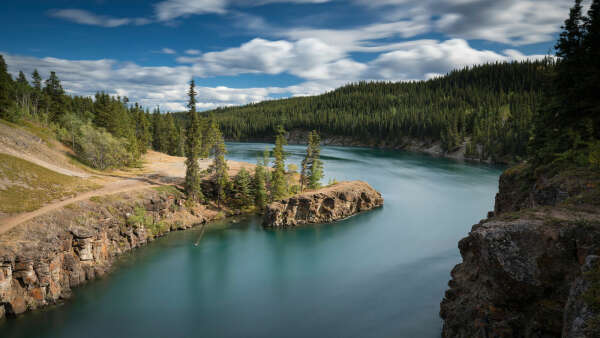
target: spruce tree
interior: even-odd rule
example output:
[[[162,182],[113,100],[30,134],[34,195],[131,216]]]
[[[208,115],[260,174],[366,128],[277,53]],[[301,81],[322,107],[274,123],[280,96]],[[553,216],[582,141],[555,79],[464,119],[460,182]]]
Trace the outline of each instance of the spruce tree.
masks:
[[[243,208],[252,206],[253,202],[253,196],[251,186],[251,178],[249,172],[243,167],[235,177],[233,186],[234,190],[234,195],[235,203],[238,207]]]
[[[14,112],[14,107],[15,103],[13,99],[13,83],[11,75],[7,72],[7,66],[2,55],[0,55],[0,118],[11,119]]]
[[[284,134],[285,132],[282,126],[279,126],[277,132],[276,141],[273,153],[274,160],[273,171],[271,179],[271,198],[274,200],[278,200],[287,196],[289,192],[288,182],[285,171],[285,161],[286,155],[283,146],[287,143]]]
[[[307,182],[309,171],[309,165],[311,164],[312,158],[313,136],[313,131],[310,131],[308,135],[308,140],[307,145],[306,154],[301,164],[300,183],[300,192],[304,191],[304,187]]]
[[[219,208],[222,201],[226,199],[226,191],[229,186],[228,166],[225,159],[225,155],[227,152],[221,132],[215,124],[212,131],[214,139],[213,160],[212,169],[214,172],[214,176],[217,192],[217,204]]]
[[[200,129],[200,123],[198,115],[196,111],[196,97],[195,84],[194,80],[191,80],[188,95],[189,99],[188,104],[189,111],[188,112],[189,124],[186,137],[186,163],[185,190],[189,199],[193,201],[204,201],[204,196],[202,192],[201,183],[199,163],[200,142],[201,138]]]
[[[33,88],[32,97],[32,105],[33,113],[36,114],[38,113],[41,99],[41,94],[42,86],[41,88],[42,79],[40,75],[37,70],[35,68],[32,74],[32,84]]]
[[[262,161],[259,159],[257,162],[257,164],[254,175],[255,204],[257,208],[261,210],[265,208],[268,199],[265,178],[265,170],[268,170],[264,166]]]
[[[310,174],[309,179],[309,187],[312,189],[316,189],[320,187],[320,181],[323,177],[323,165],[320,159],[320,137],[315,130],[313,131],[311,151],[311,160],[309,166],[309,170]]]

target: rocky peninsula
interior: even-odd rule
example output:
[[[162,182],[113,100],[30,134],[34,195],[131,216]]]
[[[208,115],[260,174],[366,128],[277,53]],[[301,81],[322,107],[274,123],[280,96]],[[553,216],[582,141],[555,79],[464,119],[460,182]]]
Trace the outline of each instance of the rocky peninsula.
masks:
[[[379,207],[383,205],[382,195],[364,181],[345,181],[320,189],[299,194],[283,200],[274,202],[268,205],[265,212],[263,225],[267,227],[277,228],[294,227],[301,224],[316,223],[328,223],[349,217],[357,213]]]

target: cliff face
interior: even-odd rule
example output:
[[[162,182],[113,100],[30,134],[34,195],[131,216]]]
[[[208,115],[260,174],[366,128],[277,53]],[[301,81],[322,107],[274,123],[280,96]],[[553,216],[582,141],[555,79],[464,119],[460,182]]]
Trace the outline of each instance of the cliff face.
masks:
[[[443,337],[590,337],[591,319],[598,315],[591,311],[589,302],[584,301],[582,297],[592,285],[583,272],[598,268],[596,255],[600,254],[600,226],[598,174],[584,170],[537,176],[534,180],[526,165],[508,170],[500,179],[500,188],[496,200],[494,216],[485,220],[474,226],[468,236],[458,243],[463,261],[452,270],[452,279],[441,305],[440,315],[444,320]]]
[[[70,296],[72,288],[103,275],[109,270],[116,256],[143,245],[172,230],[185,229],[197,224],[202,224],[218,215],[200,206],[190,209],[183,207],[183,201],[171,192],[148,190],[141,193],[131,193],[107,197],[100,201],[86,201],[35,219],[18,227],[0,237],[0,319],[6,316],[13,316],[59,302]]]
[[[346,218],[360,212],[372,209],[383,205],[383,199],[379,193],[366,183],[361,181],[349,181],[340,183],[316,191],[300,194],[271,204],[267,206],[263,225],[270,227],[291,227],[302,224],[311,223],[327,223]]]

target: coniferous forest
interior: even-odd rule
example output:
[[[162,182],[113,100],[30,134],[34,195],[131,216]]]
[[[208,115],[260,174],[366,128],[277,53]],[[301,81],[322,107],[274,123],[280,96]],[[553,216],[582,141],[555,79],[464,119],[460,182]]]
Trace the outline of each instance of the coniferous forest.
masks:
[[[404,82],[363,82],[350,84],[320,96],[300,97],[269,101],[238,107],[221,108],[204,114],[213,114],[219,122],[226,137],[237,140],[255,139],[273,135],[276,126],[281,125],[287,130],[316,130],[324,136],[350,136],[367,144],[375,144],[384,141],[388,144],[401,145],[409,138],[430,142],[440,141],[443,150],[450,152],[455,150],[466,142],[467,157],[489,159],[499,162],[512,162],[523,158],[526,154],[534,114],[540,107],[544,82],[549,71],[555,67],[555,62],[550,58],[542,61],[487,64],[456,70],[442,77],[426,81]]]

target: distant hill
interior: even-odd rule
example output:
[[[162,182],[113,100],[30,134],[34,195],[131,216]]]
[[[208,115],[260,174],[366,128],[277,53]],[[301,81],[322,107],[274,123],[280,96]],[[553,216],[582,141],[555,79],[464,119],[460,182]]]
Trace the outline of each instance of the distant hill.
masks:
[[[263,139],[273,137],[275,126],[282,124],[286,130],[316,130],[325,136],[350,136],[356,143],[370,146],[382,144],[387,147],[401,148],[415,140],[427,143],[437,143],[444,152],[452,152],[463,146],[467,157],[502,162],[514,162],[525,156],[533,117],[542,99],[542,86],[547,69],[555,65],[547,60],[537,62],[522,62],[487,64],[453,71],[444,76],[426,81],[404,82],[365,82],[353,83],[321,95],[275,100],[235,107],[221,108],[203,113],[206,117],[213,114],[218,121],[225,136],[235,140]]]

